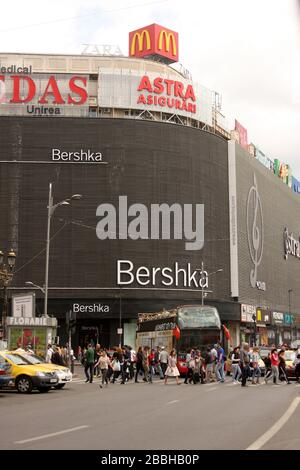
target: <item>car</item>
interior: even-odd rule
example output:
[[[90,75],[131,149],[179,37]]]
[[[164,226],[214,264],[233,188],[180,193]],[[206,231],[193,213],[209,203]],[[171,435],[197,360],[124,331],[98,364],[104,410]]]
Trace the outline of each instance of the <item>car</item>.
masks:
[[[15,385],[14,384],[14,379],[10,372],[10,367],[8,364],[4,363],[0,363],[0,389],[3,388],[4,388]]]
[[[55,372],[58,378],[58,383],[53,387],[56,389],[62,389],[65,385],[67,383],[72,381],[72,375],[71,371],[67,367],[54,364],[50,363],[46,363],[38,356],[32,353],[24,352],[19,352],[15,351],[14,354],[17,354],[30,364],[32,364],[41,367],[42,369],[46,369]]]
[[[0,351],[0,362],[7,364],[11,367],[11,373],[15,381],[15,387],[19,393],[31,393],[34,388],[41,392],[47,392],[54,386],[58,384],[58,379],[56,372],[37,365],[30,364],[17,353],[6,351]]]
[[[188,369],[186,361],[186,353],[178,353],[177,360],[177,367],[180,374],[180,376],[185,377],[187,373]]]
[[[268,358],[273,348],[272,347],[262,346],[259,351],[261,359],[264,361]]]
[[[296,379],[295,370],[295,366],[293,363],[296,357],[296,351],[290,350],[286,350],[285,352],[286,370],[288,379]]]
[[[259,349],[260,358],[258,364],[261,371],[261,375],[264,376],[265,374],[266,368],[264,360],[268,355],[269,351],[264,348]],[[225,363],[225,370],[227,374],[227,375],[231,375],[232,369],[232,360],[231,362],[232,350],[228,355],[226,360]],[[252,377],[253,372],[253,368],[250,362],[250,373]],[[253,351],[252,347],[249,352],[250,352],[250,356],[251,355]]]

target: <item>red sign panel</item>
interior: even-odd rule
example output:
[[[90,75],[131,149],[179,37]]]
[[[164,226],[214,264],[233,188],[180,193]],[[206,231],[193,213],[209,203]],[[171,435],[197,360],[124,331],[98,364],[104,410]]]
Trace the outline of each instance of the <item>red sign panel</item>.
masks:
[[[73,76],[68,80],[67,93],[63,94],[60,85],[59,79],[53,75],[49,77],[42,90],[40,89],[33,77],[26,75],[0,75],[0,103],[25,104],[35,101],[39,104],[62,105],[66,104],[71,105],[82,105],[86,103],[88,96],[86,88],[87,84],[87,77]],[[8,99],[6,95],[6,87],[8,84],[11,89],[11,95]]]
[[[142,77],[137,90],[140,93],[137,100],[137,104],[152,105],[157,105],[161,107],[167,107],[171,109],[175,112],[175,110],[181,110],[193,113],[196,113],[196,98],[193,87],[191,84],[184,85],[184,83],[177,81],[160,77],[157,77],[151,81],[149,77],[146,75]]]
[[[167,63],[177,62],[179,57],[178,52],[178,33],[156,24],[152,24],[129,33],[129,56],[141,58],[146,57],[157,56]]]
[[[239,143],[243,148],[247,149],[248,145],[248,142],[247,129],[242,126],[236,119],[235,121],[235,130],[238,132],[239,136]]]

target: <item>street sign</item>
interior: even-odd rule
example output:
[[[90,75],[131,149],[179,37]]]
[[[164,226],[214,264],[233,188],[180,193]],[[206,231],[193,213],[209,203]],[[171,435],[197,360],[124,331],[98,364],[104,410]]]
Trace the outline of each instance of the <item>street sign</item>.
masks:
[[[118,328],[117,330],[117,334],[119,335],[123,334],[123,329],[122,328]]]

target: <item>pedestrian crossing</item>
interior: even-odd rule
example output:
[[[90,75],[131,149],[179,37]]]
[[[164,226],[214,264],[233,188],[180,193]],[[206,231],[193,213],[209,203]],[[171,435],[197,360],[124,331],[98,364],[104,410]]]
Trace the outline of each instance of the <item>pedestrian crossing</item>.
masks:
[[[226,387],[226,388],[237,387],[241,386],[240,382],[239,384],[235,383],[226,381],[223,383],[213,382],[206,384],[204,384],[207,389],[215,388],[216,389]],[[87,380],[83,377],[76,377],[74,378],[73,378],[72,382],[67,383],[66,385],[78,385],[85,384]],[[263,381],[256,385],[249,383],[247,385],[252,388],[256,388],[267,385],[271,387],[274,384],[268,383],[270,384],[267,384]],[[153,384],[159,385],[164,385],[164,381],[162,380],[155,380],[154,379]],[[97,378],[93,379],[93,384],[97,384],[98,386],[101,382],[101,379]],[[134,381],[130,381],[126,383],[129,384],[134,384]],[[281,382],[280,386],[285,386],[286,384]],[[300,384],[295,384],[294,386],[298,388]],[[120,381],[116,381],[116,384],[120,383]],[[281,387],[276,387],[279,388]]]

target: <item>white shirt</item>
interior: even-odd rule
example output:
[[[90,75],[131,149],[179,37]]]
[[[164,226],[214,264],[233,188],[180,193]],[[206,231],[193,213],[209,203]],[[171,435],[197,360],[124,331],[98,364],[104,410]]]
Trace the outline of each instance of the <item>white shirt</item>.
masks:
[[[135,362],[136,360],[136,351],[132,349],[130,352],[130,360],[131,362]]]
[[[159,357],[159,361],[166,364],[168,363],[169,354],[168,353],[166,350],[162,350],[160,353]]]
[[[46,363],[51,363],[52,353],[53,355],[53,350],[54,349],[50,348],[47,350],[46,357]]]

